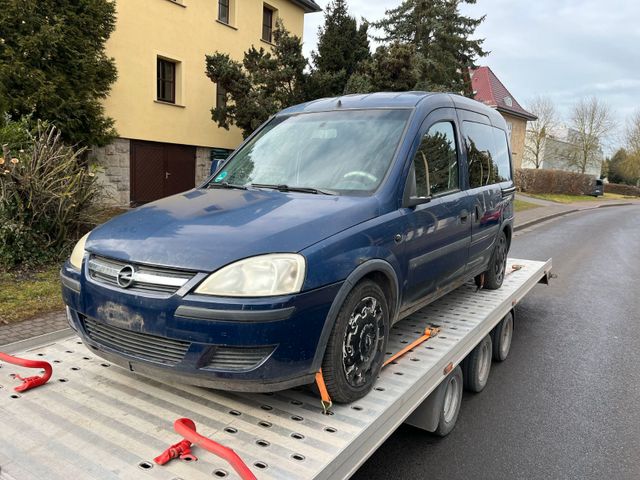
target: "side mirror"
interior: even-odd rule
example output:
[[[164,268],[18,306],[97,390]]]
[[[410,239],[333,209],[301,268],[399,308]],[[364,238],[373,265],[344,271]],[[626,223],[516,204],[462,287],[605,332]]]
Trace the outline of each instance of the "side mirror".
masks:
[[[403,203],[405,208],[412,208],[422,204],[429,203],[432,199],[432,197],[427,197],[409,196]]]
[[[215,159],[211,161],[210,171],[210,175],[213,175],[217,170],[220,165],[221,165],[222,161],[223,160],[219,160]]]

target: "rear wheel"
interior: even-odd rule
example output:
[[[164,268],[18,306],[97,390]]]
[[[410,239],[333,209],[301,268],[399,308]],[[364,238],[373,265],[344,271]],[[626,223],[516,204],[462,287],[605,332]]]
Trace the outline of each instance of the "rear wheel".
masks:
[[[475,278],[476,286],[492,290],[498,289],[501,287],[505,277],[508,248],[508,244],[505,232],[501,231],[498,236],[489,264],[488,270]]]
[[[505,360],[509,354],[513,333],[514,324],[513,313],[510,311],[494,329],[491,334],[493,347],[493,359],[500,362]]]
[[[339,312],[329,339],[322,366],[323,375],[329,394],[334,402],[347,403],[360,399],[370,391],[381,369],[389,333],[389,312],[387,300],[380,286],[372,281],[366,280],[356,285],[346,298]]]
[[[461,405],[463,390],[463,374],[460,366],[457,366],[444,381],[446,385],[440,410],[440,414],[438,426],[433,433],[438,436],[443,437],[450,433],[455,426]]]
[[[466,390],[477,393],[481,392],[485,387],[487,383],[491,366],[493,350],[491,336],[487,335],[463,361],[464,386]]]

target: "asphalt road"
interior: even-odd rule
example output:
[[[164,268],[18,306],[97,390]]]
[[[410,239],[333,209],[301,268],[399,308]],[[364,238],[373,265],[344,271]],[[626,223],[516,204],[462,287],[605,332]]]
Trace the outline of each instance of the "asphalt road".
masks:
[[[553,270],[558,276],[549,287],[538,285],[518,307],[513,343],[509,358],[502,364],[493,363],[488,385],[481,394],[465,393],[457,425],[448,437],[440,439],[408,426],[401,426],[361,468],[353,478],[360,480],[412,478],[439,479],[640,479],[640,207],[635,205],[574,214],[517,233],[510,256],[543,260],[553,256]]]

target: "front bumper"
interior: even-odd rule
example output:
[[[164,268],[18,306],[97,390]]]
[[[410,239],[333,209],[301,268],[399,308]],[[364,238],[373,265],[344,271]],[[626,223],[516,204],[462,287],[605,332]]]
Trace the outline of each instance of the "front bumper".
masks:
[[[227,390],[263,392],[280,390],[312,382],[323,345],[319,345],[329,310],[341,284],[335,284],[300,294],[268,298],[222,298],[186,293],[191,287],[169,295],[127,291],[116,286],[99,283],[88,277],[86,267],[82,273],[75,271],[66,263],[61,272],[63,298],[68,308],[69,323],[87,346],[98,355],[129,370],[154,378]]]

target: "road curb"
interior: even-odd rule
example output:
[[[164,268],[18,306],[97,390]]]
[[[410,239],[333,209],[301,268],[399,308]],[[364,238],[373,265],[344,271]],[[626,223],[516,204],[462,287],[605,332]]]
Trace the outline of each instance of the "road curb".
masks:
[[[601,208],[615,207],[620,206],[627,206],[634,205],[634,203],[613,203],[611,204],[603,204],[591,207],[581,208],[576,208],[560,212],[558,212],[548,215],[514,226],[514,232],[531,227],[540,223],[573,213],[585,211],[594,210]]]

